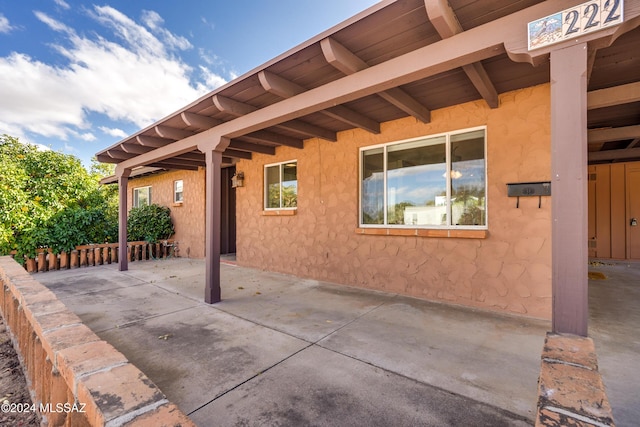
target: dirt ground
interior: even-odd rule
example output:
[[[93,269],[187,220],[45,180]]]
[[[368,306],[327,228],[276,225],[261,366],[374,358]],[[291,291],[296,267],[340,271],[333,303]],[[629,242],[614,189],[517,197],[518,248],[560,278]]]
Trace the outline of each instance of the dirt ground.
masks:
[[[0,316],[0,405],[2,409],[0,412],[0,426],[23,427],[40,426],[40,420],[37,412],[33,410],[31,397],[27,387],[24,375],[17,355],[14,349],[2,318]]]

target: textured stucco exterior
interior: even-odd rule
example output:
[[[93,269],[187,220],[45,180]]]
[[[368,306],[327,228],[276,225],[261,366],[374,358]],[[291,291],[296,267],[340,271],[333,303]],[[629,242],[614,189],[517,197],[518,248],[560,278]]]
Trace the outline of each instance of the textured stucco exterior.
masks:
[[[507,182],[550,181],[550,86],[546,84],[500,95],[500,108],[490,109],[482,100],[433,111],[431,123],[426,124],[411,118],[382,123],[380,134],[373,134],[357,129],[339,133],[337,143],[314,139],[305,141],[304,150],[280,146],[274,157],[254,153],[252,161],[239,161],[236,169],[245,173],[245,186],[237,189],[237,260],[242,265],[293,274],[298,276],[381,290],[434,300],[547,319],[551,317],[551,198],[543,198],[539,209],[538,198],[522,198],[517,209],[515,199],[507,197]],[[486,238],[448,238],[357,234],[359,189],[359,147],[469,128],[487,126],[487,174],[488,232]],[[264,164],[297,159],[298,165],[298,209],[294,216],[263,215]]]
[[[181,257],[201,258],[205,257],[204,248],[204,223],[205,207],[204,203],[205,191],[205,172],[202,168],[196,171],[172,171],[162,172],[146,176],[138,177],[129,180],[127,200],[129,209],[133,206],[133,190],[140,187],[151,186],[152,190],[151,203],[169,207],[175,230],[174,240],[178,242]],[[183,180],[183,203],[174,203],[174,184],[175,180]]]

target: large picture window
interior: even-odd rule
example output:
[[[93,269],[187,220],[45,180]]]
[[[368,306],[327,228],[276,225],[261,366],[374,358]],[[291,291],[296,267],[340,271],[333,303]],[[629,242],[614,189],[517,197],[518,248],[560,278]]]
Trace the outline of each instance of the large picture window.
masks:
[[[361,149],[360,225],[365,226],[385,226],[437,228],[444,227],[486,228],[486,169],[485,152],[486,130],[482,128],[386,144],[382,146]]]
[[[133,188],[133,207],[137,207],[146,206],[151,204],[151,186],[145,187]]]
[[[292,209],[297,207],[297,161],[286,162],[275,164],[265,166],[265,209]]]

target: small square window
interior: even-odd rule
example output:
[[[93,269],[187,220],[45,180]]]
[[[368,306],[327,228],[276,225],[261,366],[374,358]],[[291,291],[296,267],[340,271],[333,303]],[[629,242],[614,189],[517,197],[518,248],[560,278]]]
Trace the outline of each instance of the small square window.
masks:
[[[146,206],[151,204],[151,186],[145,187],[133,188],[133,207],[137,207]]]
[[[183,202],[183,180],[178,180],[174,181],[174,203],[179,203]]]
[[[265,166],[265,209],[295,209],[297,206],[297,161],[286,162],[275,164]]]

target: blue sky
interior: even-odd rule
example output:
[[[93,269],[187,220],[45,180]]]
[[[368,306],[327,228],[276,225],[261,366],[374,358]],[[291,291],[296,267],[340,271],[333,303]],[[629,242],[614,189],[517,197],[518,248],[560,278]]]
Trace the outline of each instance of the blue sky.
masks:
[[[95,153],[178,109],[210,91],[376,3],[376,0],[184,0],[179,2],[174,0],[114,0],[101,3],[67,0],[16,1],[0,0],[0,133],[18,137],[23,141],[75,155],[87,166]]]

